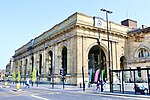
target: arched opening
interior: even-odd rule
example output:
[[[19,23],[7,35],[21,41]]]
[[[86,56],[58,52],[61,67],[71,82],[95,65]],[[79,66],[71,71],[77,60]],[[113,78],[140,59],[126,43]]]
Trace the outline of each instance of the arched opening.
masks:
[[[22,61],[21,59],[20,70],[20,75],[22,75]]]
[[[100,81],[100,76],[101,74],[103,69],[103,81],[106,77],[107,79],[107,74],[106,61],[106,57],[104,52],[101,48],[101,67],[100,64],[100,56],[99,47],[100,46],[96,45],[92,47],[89,52],[88,57],[88,64],[89,78],[89,82],[92,83],[96,82],[95,79],[98,81],[99,79]]]
[[[16,62],[15,71],[17,74],[18,66],[18,62]]]
[[[32,55],[31,59],[32,63],[31,67],[32,65],[32,71],[33,73],[34,63],[34,57]]]
[[[121,71],[123,69],[125,69],[126,65],[125,60],[126,62],[126,59],[123,55],[120,59],[120,67]]]
[[[49,53],[49,65],[48,69],[49,69],[48,75],[51,76],[52,74],[53,62],[53,52],[51,51],[49,51],[48,55]]]
[[[24,73],[25,77],[24,78],[26,79],[27,72],[27,68],[28,60],[26,58],[25,63],[25,69]]]
[[[40,56],[39,59],[39,73],[41,76],[42,66],[42,54],[38,55]]]
[[[68,74],[67,73],[67,48],[65,46],[62,51],[62,67],[64,70],[64,75]]]

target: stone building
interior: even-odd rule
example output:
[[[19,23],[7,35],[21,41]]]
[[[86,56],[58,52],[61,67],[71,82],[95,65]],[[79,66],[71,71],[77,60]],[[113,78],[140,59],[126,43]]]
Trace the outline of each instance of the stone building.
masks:
[[[15,51],[15,55],[13,57],[13,67],[14,71],[20,70],[21,72],[22,79],[25,79],[26,77],[30,77],[34,67],[35,67],[40,78],[40,81],[48,81],[52,82],[52,76],[54,76],[54,83],[61,83],[60,68],[64,68],[65,79],[65,83],[70,84],[79,84],[82,80],[82,66],[84,69],[84,75],[86,81],[94,82],[94,76],[96,72],[100,67],[100,59],[101,57],[101,64],[104,70],[105,74],[105,78],[109,78],[108,54],[108,43],[106,25],[106,21],[100,18],[96,17],[89,16],[81,13],[75,13],[60,23],[55,25],[54,27],[46,31],[42,34],[21,47]],[[124,69],[132,67],[144,67],[149,66],[150,55],[149,52],[150,48],[149,44],[150,40],[149,28],[147,28],[136,30],[137,22],[128,19],[124,21],[123,20],[122,25],[109,21],[109,25],[110,43],[110,69]],[[98,42],[99,32],[100,34],[100,38],[101,56],[100,56]],[[90,72],[91,68],[93,70]]]
[[[128,32],[128,40],[127,44],[128,50],[127,48],[128,52],[128,55],[126,57],[128,65],[128,68],[137,69],[138,69],[137,74],[136,72],[137,76],[138,78],[139,76],[140,80],[147,80],[147,73],[146,75],[147,71],[146,70],[144,71],[139,70],[142,68],[150,68],[150,27],[145,27],[147,28],[142,27],[141,29],[131,30],[133,31]],[[149,70],[149,74],[150,76],[150,72]]]
[[[11,67],[10,69],[10,64],[9,62],[6,66],[6,75],[7,77],[10,76],[10,71]]]
[[[5,76],[5,70],[0,70],[0,81],[4,80]]]

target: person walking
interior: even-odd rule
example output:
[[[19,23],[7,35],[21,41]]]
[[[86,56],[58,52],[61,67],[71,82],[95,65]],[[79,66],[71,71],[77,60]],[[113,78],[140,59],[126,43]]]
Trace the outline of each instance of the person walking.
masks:
[[[31,81],[27,78],[25,85],[26,83],[26,87],[24,88],[27,88],[28,87],[29,89],[29,81]]]
[[[96,91],[97,90],[101,91],[100,90],[100,82],[98,80],[97,85]]]

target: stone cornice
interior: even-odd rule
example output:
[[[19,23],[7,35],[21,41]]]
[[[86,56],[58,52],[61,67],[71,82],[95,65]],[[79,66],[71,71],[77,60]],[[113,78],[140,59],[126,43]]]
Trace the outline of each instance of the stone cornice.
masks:
[[[76,25],[71,26],[63,31],[58,33],[55,35],[51,37],[49,37],[45,39],[42,39],[44,40],[40,42],[32,47],[30,51],[28,48],[23,50],[23,51],[19,53],[14,55],[14,58],[17,58],[14,60],[19,59],[20,59],[20,57],[18,58],[15,57],[22,55],[23,56],[22,54],[24,54],[24,56],[28,56],[32,54],[33,53],[37,52],[41,50],[44,50],[44,46],[46,49],[47,46],[51,46],[49,45],[45,45],[47,42],[52,41],[53,43],[52,44],[54,45],[60,43],[61,41],[65,41],[70,38],[74,37],[74,35],[68,34],[70,35],[65,35],[65,34],[67,34],[71,31],[77,28],[75,26]],[[57,38],[61,36],[63,34],[66,36],[64,38],[63,40],[61,39],[58,40]]]
[[[99,28],[101,29],[95,28],[95,27],[82,24],[78,24],[75,26],[79,29],[83,29],[88,30],[94,32],[98,32],[99,29],[100,31],[100,33],[107,33],[107,30],[105,29]],[[109,31],[109,33],[111,34],[109,35],[121,37],[123,38],[127,38],[128,37],[126,33],[125,35],[125,33],[114,30]]]
[[[47,31],[46,31],[39,36],[34,39],[34,45],[32,46],[34,46],[38,45],[42,43],[47,39],[56,37],[56,36],[60,34],[57,34],[67,30],[73,25],[77,22],[77,14],[81,14],[79,13],[74,13],[74,14],[70,16],[66,19],[58,24],[57,24],[52,28]],[[15,51],[16,54],[19,54],[21,50],[22,51],[26,51],[26,49],[30,47],[30,42],[28,42],[28,43],[24,45]]]
[[[41,46],[41,45],[46,43],[46,42],[54,39],[60,36],[61,35],[66,33],[74,29],[75,29],[75,25],[72,25],[68,26],[68,28],[66,28],[63,30],[56,32],[58,33],[51,36],[45,37],[43,37],[44,38],[32,46],[32,49],[37,48],[35,47]],[[28,43],[22,47],[18,49],[20,52],[16,52],[14,56],[17,56],[22,54],[28,51],[29,51],[30,45],[29,44],[31,43]],[[41,37],[42,38],[42,34]]]
[[[136,63],[149,63],[150,62],[150,58],[145,58],[141,59],[136,59],[130,60],[130,63],[133,63],[131,64]]]
[[[136,34],[147,33],[149,33],[150,31],[150,27],[147,27],[147,28],[135,30],[136,31],[132,30],[127,33],[129,34],[128,35]]]
[[[133,31],[135,30],[128,32],[128,35],[129,39],[132,39],[136,42],[143,42],[144,40],[145,35],[148,33],[150,33],[150,27],[146,28],[137,30]]]
[[[55,39],[63,34],[65,34],[77,28],[81,28],[91,31],[96,32],[94,31],[99,31],[97,30],[99,29],[94,27],[93,17],[91,16],[86,15],[81,13],[74,13],[74,14],[70,16],[66,19],[58,24],[55,25],[55,26],[48,30],[43,33],[39,36],[34,39],[33,38],[34,42],[32,45],[31,41],[21,47],[15,51],[15,53],[14,57],[21,55],[24,53],[25,53],[40,46],[44,44],[48,41],[54,40]],[[127,37],[126,32],[127,29],[128,31],[128,28],[114,23],[113,22],[109,22],[110,27],[111,25],[110,36],[115,36],[123,38],[126,38]],[[105,29],[100,29],[100,32],[105,33],[106,33],[106,26],[105,24],[104,27]],[[57,43],[57,41],[54,41],[54,43]],[[37,51],[32,51],[35,52]]]

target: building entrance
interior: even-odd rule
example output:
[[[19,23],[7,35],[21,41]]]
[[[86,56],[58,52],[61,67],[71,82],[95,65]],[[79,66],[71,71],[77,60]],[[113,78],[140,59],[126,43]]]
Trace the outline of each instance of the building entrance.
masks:
[[[95,83],[99,80],[103,79],[103,80],[108,77],[107,76],[106,61],[106,56],[103,50],[101,48],[101,57],[100,56],[99,50],[99,46],[97,45],[96,45],[92,47],[89,52],[88,57],[88,64],[89,78],[89,82],[91,83]],[[103,71],[103,77],[100,77],[101,74],[102,76],[101,72],[102,74],[102,69]],[[102,63],[100,67],[100,58],[101,58],[101,64]]]

